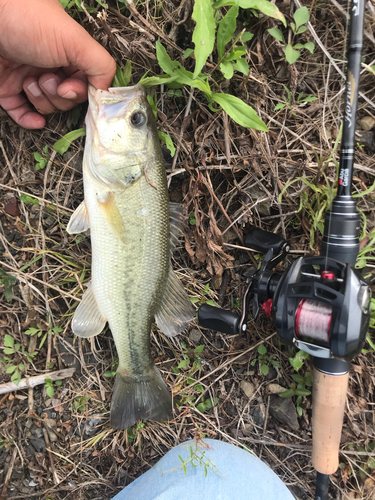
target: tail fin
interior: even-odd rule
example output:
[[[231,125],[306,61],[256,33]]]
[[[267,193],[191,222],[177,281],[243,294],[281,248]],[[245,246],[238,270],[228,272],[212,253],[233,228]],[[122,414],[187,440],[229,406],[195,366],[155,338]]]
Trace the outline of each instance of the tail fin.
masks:
[[[122,376],[119,372],[116,376],[111,403],[110,416],[110,420],[111,426],[115,429],[125,429],[133,425],[137,420],[141,419],[163,421],[173,417],[172,404],[172,397],[155,364],[148,374],[136,377]]]

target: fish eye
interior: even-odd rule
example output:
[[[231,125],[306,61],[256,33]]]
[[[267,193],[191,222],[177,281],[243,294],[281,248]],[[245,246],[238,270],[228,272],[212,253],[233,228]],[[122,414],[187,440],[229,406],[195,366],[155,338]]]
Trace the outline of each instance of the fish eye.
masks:
[[[147,119],[143,112],[139,112],[141,111],[137,111],[133,113],[130,119],[131,120],[131,124],[136,127],[140,127],[146,124]]]

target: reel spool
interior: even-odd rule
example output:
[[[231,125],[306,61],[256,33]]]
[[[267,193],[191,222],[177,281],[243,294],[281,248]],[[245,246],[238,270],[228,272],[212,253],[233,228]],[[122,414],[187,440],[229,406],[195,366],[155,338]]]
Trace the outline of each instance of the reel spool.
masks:
[[[302,299],[299,304],[296,312],[295,325],[295,332],[297,337],[301,339],[306,338],[329,345],[330,341],[330,331],[332,320],[332,315],[333,311],[331,306],[309,299]]]

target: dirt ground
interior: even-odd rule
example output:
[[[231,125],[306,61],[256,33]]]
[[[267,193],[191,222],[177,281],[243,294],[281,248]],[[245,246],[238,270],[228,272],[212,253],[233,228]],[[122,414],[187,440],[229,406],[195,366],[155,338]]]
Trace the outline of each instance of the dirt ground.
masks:
[[[45,385],[0,395],[0,495],[10,500],[29,498],[60,500],[109,499],[146,470],[175,445],[191,438],[217,438],[246,449],[266,462],[300,500],[313,498],[315,475],[311,462],[311,397],[280,399],[280,388],[289,389],[296,373],[289,361],[297,353],[278,339],[273,322],[261,314],[256,322],[249,318],[247,331],[242,335],[226,335],[201,328],[195,321],[186,333],[172,339],[152,330],[152,354],[178,404],[174,420],[168,423],[142,422],[125,432],[111,430],[108,419],[117,355],[109,329],[93,341],[81,341],[71,332],[70,319],[90,277],[90,240],[88,235],[69,236],[65,231],[70,215],[83,199],[82,164],[84,138],[75,141],[63,156],[51,148],[65,133],[83,126],[86,108],[83,104],[76,113],[53,114],[43,130],[30,132],[19,128],[0,109],[0,306],[0,347],[8,334],[21,348],[10,356],[23,378],[73,367],[76,372],[49,391]],[[241,249],[241,239],[251,225],[283,235],[293,249],[280,269],[298,256],[319,253],[323,220],[317,216],[327,203],[327,184],[334,185],[338,149],[334,148],[342,120],[344,81],[347,4],[333,0],[321,3],[309,2],[311,27],[300,39],[316,43],[313,55],[305,49],[294,66],[283,60],[283,48],[266,30],[281,24],[268,17],[240,13],[238,31],[245,27],[255,36],[247,45],[248,77],[236,72],[231,80],[217,79],[217,90],[238,96],[254,108],[270,129],[268,133],[242,128],[223,112],[213,113],[202,93],[185,88],[179,96],[164,87],[155,87],[158,111],[158,128],[170,135],[178,150],[173,160],[164,146],[172,202],[182,202],[188,221],[184,241],[174,256],[173,266],[196,307],[210,299],[221,306],[238,312],[244,292],[246,277],[258,256]],[[150,77],[161,73],[155,54],[155,43],[159,38],[172,58],[181,61],[182,51],[192,46],[192,1],[144,1],[131,14],[122,3],[109,2],[111,9],[99,17],[101,6],[89,16],[72,8],[76,20],[107,48],[122,68],[129,59],[133,66],[132,83],[136,83],[148,69]],[[352,361],[338,472],[331,477],[330,492],[334,499],[375,499],[375,418],[374,411],[375,353],[367,343],[363,352]],[[354,192],[363,193],[374,185],[375,128],[367,130],[375,121],[375,72],[368,69],[375,62],[375,3],[367,1],[365,40],[360,88]],[[375,227],[374,196],[371,192],[357,198],[359,209],[364,213],[363,246]],[[289,22],[300,1],[276,2]],[[373,283],[371,252],[360,262],[365,276]],[[46,156],[45,168],[36,170],[35,152]],[[312,367],[308,358],[298,372],[305,380]],[[9,382],[11,375],[0,362],[0,381]],[[301,103],[300,93],[317,99]],[[35,336],[24,335],[29,328],[39,329]],[[273,110],[278,102],[288,103],[282,110]],[[188,365],[177,368],[181,360],[189,358]],[[214,68],[217,55],[208,63]]]

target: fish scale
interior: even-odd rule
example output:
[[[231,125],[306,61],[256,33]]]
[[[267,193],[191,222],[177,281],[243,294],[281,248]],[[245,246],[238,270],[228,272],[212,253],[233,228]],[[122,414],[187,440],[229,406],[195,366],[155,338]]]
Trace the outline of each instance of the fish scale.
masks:
[[[111,427],[122,429],[133,425],[137,419],[165,420],[173,415],[171,396],[151,357],[150,340],[151,324],[155,317],[158,326],[166,335],[173,336],[183,331],[194,317],[195,312],[181,284],[171,269],[170,255],[181,231],[181,207],[169,206],[165,168],[154,118],[142,87],[137,86],[102,91],[89,87],[89,110],[87,118],[87,136],[83,163],[84,201],[73,215],[67,229],[69,233],[78,233],[90,228],[92,251],[91,283],[75,313],[72,323],[73,333],[86,338],[99,334],[108,321],[116,346],[119,362],[111,405]]]

